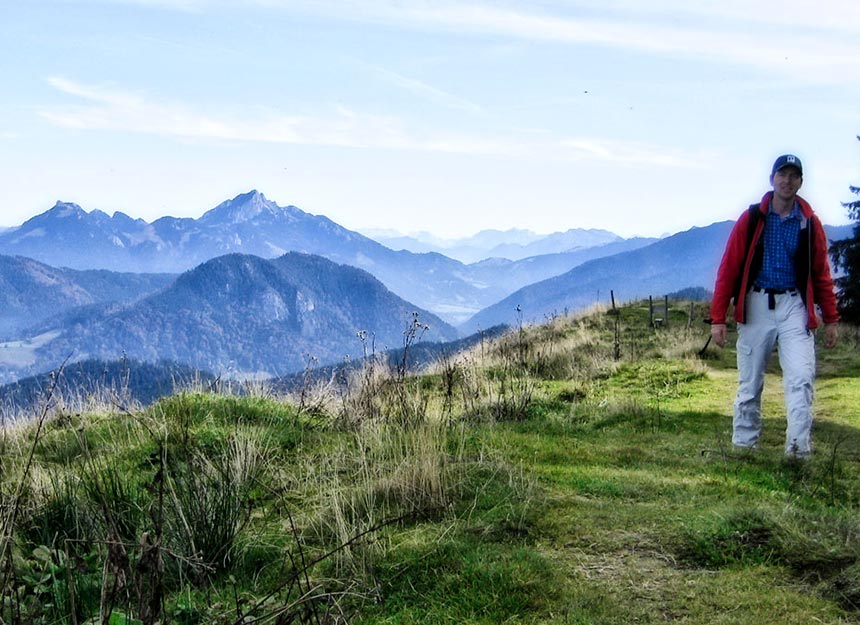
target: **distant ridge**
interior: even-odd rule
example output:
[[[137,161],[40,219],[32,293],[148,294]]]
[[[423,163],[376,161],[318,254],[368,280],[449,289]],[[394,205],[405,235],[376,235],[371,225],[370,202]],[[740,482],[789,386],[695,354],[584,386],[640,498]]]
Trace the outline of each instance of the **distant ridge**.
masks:
[[[321,364],[340,361],[350,353],[362,352],[356,333],[364,330],[380,349],[398,347],[416,312],[421,323],[429,326],[425,339],[447,341],[457,337],[456,330],[433,314],[416,307],[392,293],[367,272],[308,254],[290,253],[271,261],[250,255],[232,254],[215,258],[179,276],[170,286],[132,303],[115,307],[82,309],[73,322],[54,328],[48,319],[37,329],[43,340],[32,348],[31,361],[16,369],[7,364],[4,379],[42,372],[58,366],[71,354],[74,361],[92,359],[111,361],[123,356],[144,362],[173,361],[198,369],[240,378],[267,378],[303,369],[311,359]]]
[[[93,359],[79,362],[20,380],[0,387],[0,394],[3,398],[5,414],[16,415],[23,419],[31,418],[45,408],[46,403],[65,406],[70,410],[78,408],[90,398],[97,397],[109,403],[116,403],[127,408],[133,408],[132,402],[147,405],[162,397],[187,389],[215,387],[219,378],[208,372],[199,370],[177,363],[166,361],[151,363],[129,360],[105,361]]]
[[[563,274],[522,288],[476,315],[461,327],[462,331],[504,323],[511,323],[517,313],[527,322],[540,322],[550,315],[583,309],[598,303],[608,304],[612,290],[620,303],[651,295],[661,297],[671,292],[691,287],[711,287],[725,242],[734,222],[723,222],[702,228],[695,228],[663,239],[641,248],[586,262]]]
[[[52,267],[29,258],[0,255],[0,339],[18,337],[24,331],[54,316],[62,315],[73,309],[91,305],[128,302],[160,289],[172,282],[175,276],[170,274],[157,274],[119,273],[102,270],[76,270]]]
[[[514,261],[536,256],[561,253],[588,248],[598,247],[622,240],[619,236],[605,230],[576,228],[547,235],[539,235],[528,230],[483,230],[471,236],[450,240],[443,240],[426,233],[418,233],[414,235],[403,235],[391,232],[368,230],[368,236],[393,249],[402,249],[417,253],[436,252],[469,264],[489,259],[499,258]]]

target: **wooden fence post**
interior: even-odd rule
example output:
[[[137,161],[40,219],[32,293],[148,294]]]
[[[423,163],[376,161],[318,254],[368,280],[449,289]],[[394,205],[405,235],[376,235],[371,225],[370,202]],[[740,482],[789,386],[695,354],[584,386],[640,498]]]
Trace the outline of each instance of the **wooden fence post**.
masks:
[[[668,295],[664,295],[664,323],[667,329],[669,326],[669,299]]]
[[[614,290],[611,290],[612,313],[615,319],[614,322],[614,358],[616,361],[620,360],[621,353],[620,348],[620,314],[616,307],[614,294]]]

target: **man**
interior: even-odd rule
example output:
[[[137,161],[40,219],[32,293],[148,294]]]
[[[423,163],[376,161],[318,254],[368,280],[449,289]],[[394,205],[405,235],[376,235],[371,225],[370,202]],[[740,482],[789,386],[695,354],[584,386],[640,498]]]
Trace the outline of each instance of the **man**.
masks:
[[[797,194],[804,180],[801,159],[788,153],[775,160],[770,179],[773,190],[765,194],[760,204],[752,206],[740,216],[730,235],[718,272],[710,311],[712,339],[721,348],[727,341],[726,315],[730,302],[734,304],[734,318],[738,324],[737,357],[739,380],[734,410],[732,442],[736,448],[755,448],[762,430],[761,397],[767,364],[774,349],[778,345],[787,417],[785,453],[792,458],[805,458],[811,454],[812,405],[815,370],[814,330],[819,324],[816,307],[820,308],[826,330],[825,347],[834,347],[838,340],[838,313],[828,257],[828,242],[820,220],[806,201]]]

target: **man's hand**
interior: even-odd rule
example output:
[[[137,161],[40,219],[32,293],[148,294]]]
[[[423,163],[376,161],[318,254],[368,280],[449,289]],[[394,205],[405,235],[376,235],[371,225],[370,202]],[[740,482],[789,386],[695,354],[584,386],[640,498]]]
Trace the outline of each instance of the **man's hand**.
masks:
[[[839,337],[838,332],[838,323],[831,323],[829,324],[825,324],[826,337],[825,338],[825,348],[833,348],[837,345]]]
[[[726,324],[711,324],[711,334],[713,342],[722,349],[726,345],[727,339],[727,328]]]

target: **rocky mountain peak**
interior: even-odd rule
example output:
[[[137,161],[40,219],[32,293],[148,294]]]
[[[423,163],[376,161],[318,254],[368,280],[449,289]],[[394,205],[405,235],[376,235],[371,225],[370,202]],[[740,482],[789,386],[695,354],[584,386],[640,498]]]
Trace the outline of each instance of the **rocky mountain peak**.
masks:
[[[58,200],[52,208],[47,212],[51,217],[58,218],[62,218],[75,217],[80,218],[87,213],[76,203],[64,202]]]
[[[205,224],[220,223],[242,223],[252,221],[268,215],[276,215],[284,211],[275,202],[267,199],[264,194],[256,190],[238,195],[232,199],[224,202],[207,212],[200,218],[200,222]]]

